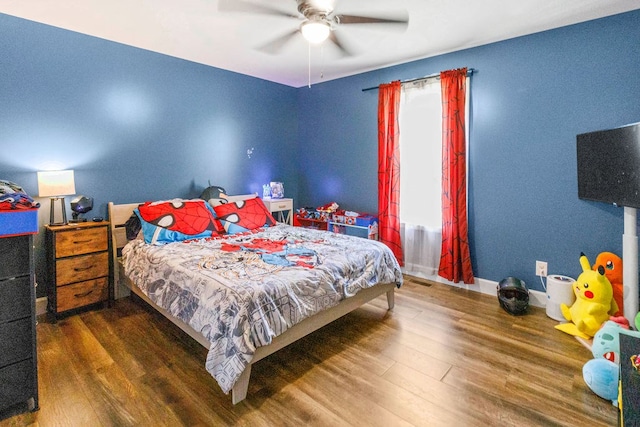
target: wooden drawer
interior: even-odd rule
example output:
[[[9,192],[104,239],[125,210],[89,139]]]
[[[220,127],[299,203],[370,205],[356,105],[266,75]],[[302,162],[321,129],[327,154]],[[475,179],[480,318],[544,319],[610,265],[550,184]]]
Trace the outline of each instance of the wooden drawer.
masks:
[[[94,254],[86,255],[62,259],[56,261],[56,284],[58,287],[72,283],[109,275],[109,263],[108,252],[104,252]]]
[[[12,405],[26,401],[31,397],[35,397],[33,385],[35,384],[35,368],[33,359],[29,359],[24,361],[10,365],[0,369],[0,383],[3,387],[0,387],[0,408],[5,408]]]
[[[107,300],[108,298],[108,278],[105,277],[77,283],[57,288],[57,304],[56,311],[61,312]]]
[[[28,317],[20,320],[0,324],[0,367],[32,357],[33,348],[32,319]]]
[[[4,322],[17,319],[31,316],[31,301],[30,276],[22,277],[0,281],[0,322]]]
[[[60,231],[55,234],[55,257],[60,258],[108,250],[108,239],[107,226],[103,227],[98,227],[79,229],[74,229],[66,231]]]
[[[8,237],[0,238],[0,254],[2,261],[0,264],[0,279],[26,275],[30,274],[30,242],[31,240],[29,236],[17,236],[13,237]]]

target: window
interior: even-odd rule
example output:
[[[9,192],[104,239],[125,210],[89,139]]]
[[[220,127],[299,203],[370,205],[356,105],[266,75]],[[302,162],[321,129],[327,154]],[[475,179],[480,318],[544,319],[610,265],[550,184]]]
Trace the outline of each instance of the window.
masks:
[[[399,118],[400,136],[400,206],[401,236],[404,252],[405,271],[428,276],[433,276],[437,274],[439,264],[441,247],[442,206],[441,202],[442,154],[442,110],[440,81],[436,78],[403,85]]]
[[[438,274],[442,241],[442,106],[441,83],[438,78],[427,78],[411,83],[403,82],[399,112],[400,182],[400,233],[403,249],[404,267],[403,272],[434,279]],[[467,77],[465,123],[469,124],[469,78]]]
[[[399,118],[400,130],[400,162],[401,166],[400,177],[400,214],[401,222],[433,229],[440,229],[442,224],[441,205],[442,149],[442,112],[440,83],[438,79],[431,79],[403,85]]]

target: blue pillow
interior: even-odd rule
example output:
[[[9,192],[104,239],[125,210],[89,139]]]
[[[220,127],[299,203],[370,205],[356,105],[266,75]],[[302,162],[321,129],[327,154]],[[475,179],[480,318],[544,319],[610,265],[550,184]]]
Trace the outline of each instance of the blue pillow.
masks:
[[[160,244],[216,236],[225,231],[214,215],[213,209],[204,200],[189,200],[175,199],[170,201],[147,202],[133,210],[140,219],[144,238],[146,243]]]

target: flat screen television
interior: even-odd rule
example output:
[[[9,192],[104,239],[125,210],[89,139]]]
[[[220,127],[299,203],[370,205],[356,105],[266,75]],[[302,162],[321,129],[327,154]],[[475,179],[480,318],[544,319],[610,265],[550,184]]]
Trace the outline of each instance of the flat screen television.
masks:
[[[637,123],[617,128],[586,133],[577,135],[577,159],[578,197],[582,199],[603,202],[621,206],[640,208],[640,123]]]

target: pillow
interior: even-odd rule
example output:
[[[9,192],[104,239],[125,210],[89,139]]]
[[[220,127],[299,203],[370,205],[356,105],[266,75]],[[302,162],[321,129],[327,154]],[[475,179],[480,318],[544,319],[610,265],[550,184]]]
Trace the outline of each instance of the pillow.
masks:
[[[208,199],[209,204],[213,207],[228,203],[247,200],[253,198],[257,197],[257,193],[250,194],[230,196],[225,194],[221,194],[219,198],[212,198]]]
[[[231,234],[249,231],[259,228],[272,226],[277,223],[260,198],[254,196],[253,198],[220,205],[213,207],[214,211],[227,233]]]
[[[169,201],[147,202],[133,210],[141,220],[141,224],[144,237],[146,243],[162,244],[179,241],[216,236],[224,231],[220,222],[216,219],[212,208],[203,200],[190,200],[174,199]]]
[[[230,196],[226,196],[226,201],[227,203],[231,203],[241,201],[243,201],[255,198],[258,196],[257,193],[253,193],[249,194],[239,195]]]

